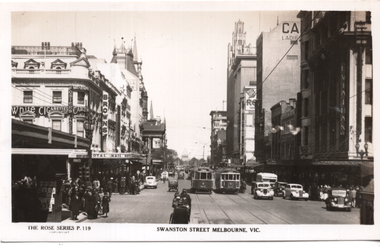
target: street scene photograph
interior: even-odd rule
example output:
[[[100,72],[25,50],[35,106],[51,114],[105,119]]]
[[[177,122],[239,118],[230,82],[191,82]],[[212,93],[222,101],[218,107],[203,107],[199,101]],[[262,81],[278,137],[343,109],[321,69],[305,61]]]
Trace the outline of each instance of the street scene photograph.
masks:
[[[342,10],[329,5],[319,9],[303,7],[270,9],[226,3],[231,10],[215,3],[171,4],[148,3],[76,4],[77,8],[70,9],[63,3],[45,3],[35,7],[30,3],[9,7],[10,27],[5,50],[3,88],[7,89],[3,121],[9,119],[9,130],[3,132],[9,146],[4,163],[9,191],[9,213],[6,218],[7,224],[31,235],[33,231],[62,239],[81,233],[95,236],[106,229],[139,229],[135,235],[115,236],[107,233],[106,239],[166,239],[172,234],[192,240],[191,233],[226,237],[245,235],[244,239],[252,239],[274,229],[279,233],[273,239],[325,239],[380,239],[374,228],[378,218],[375,209],[374,126],[374,73],[373,32],[378,19],[376,9],[369,2]],[[325,236],[318,235],[319,229],[326,226],[328,230]],[[18,238],[15,230],[9,238]]]

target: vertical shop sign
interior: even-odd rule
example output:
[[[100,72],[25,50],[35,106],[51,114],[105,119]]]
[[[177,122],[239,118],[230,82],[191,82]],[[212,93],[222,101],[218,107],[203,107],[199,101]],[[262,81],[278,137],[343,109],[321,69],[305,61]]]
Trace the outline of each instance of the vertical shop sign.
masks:
[[[345,63],[342,63],[341,66],[341,80],[340,99],[340,135],[345,135],[345,128],[346,124],[345,115],[345,102],[346,90],[345,86],[346,72],[346,68]]]
[[[69,97],[68,102],[68,106],[69,122],[69,133],[72,134],[73,132],[73,89],[72,85],[69,89],[69,93],[68,97]]]
[[[109,97],[107,92],[103,92],[102,113],[102,135],[105,136],[108,134],[108,114],[109,100],[108,102]]]

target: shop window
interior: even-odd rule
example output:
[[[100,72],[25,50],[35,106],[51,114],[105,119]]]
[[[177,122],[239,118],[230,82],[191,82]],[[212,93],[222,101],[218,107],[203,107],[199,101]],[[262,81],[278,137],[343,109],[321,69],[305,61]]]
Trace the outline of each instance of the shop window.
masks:
[[[60,91],[53,91],[53,103],[58,104],[62,103],[62,92]]]
[[[33,91],[23,91],[23,102],[26,103],[33,103]]]
[[[76,132],[77,136],[84,137],[85,137],[84,134],[84,121],[80,121],[82,120],[78,121],[77,120]]]
[[[82,104],[82,105],[84,104],[85,94],[84,92],[78,92],[77,95],[77,104]]]
[[[52,120],[52,129],[61,131],[62,124],[61,120]]]

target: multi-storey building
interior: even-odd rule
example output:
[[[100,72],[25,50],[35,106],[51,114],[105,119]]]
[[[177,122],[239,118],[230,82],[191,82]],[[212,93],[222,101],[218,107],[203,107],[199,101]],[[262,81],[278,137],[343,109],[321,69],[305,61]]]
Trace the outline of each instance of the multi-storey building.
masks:
[[[228,45],[228,56],[227,79],[227,115],[226,150],[227,159],[232,163],[237,164],[242,164],[245,155],[241,153],[242,135],[241,137],[242,125],[241,113],[242,109],[240,104],[241,100],[241,94],[243,91],[245,86],[254,85],[256,78],[256,57],[254,48],[250,44],[246,45],[246,33],[244,30],[244,22],[239,20],[235,25],[235,29],[232,35],[232,43]]]
[[[90,160],[88,151],[92,142],[91,149],[95,151],[103,150],[106,146],[105,134],[113,136],[116,130],[116,126],[108,123],[115,118],[115,99],[119,92],[108,79],[97,70],[92,70],[90,60],[95,58],[87,55],[81,43],[73,44],[67,47],[59,46],[52,46],[47,42],[43,42],[41,46],[12,46],[12,112],[13,124],[12,129],[13,133],[12,152],[13,156],[12,163],[15,178],[23,174],[29,176],[36,175],[45,169],[51,170],[50,164],[54,164],[54,169],[69,178],[77,177],[80,168]],[[47,141],[40,143],[40,138],[44,139],[45,132]],[[34,133],[33,129],[39,129],[40,134]],[[27,125],[20,123],[19,120],[28,123]],[[116,142],[115,138],[111,137],[111,141]],[[91,144],[84,138],[91,139]],[[107,122],[107,127],[102,123]],[[20,130],[27,128],[24,132]],[[105,110],[109,115],[105,115]]]
[[[270,133],[271,139],[271,158],[269,164],[266,168],[266,171],[275,172],[278,176],[279,181],[290,181],[297,182],[293,180],[294,173],[297,171],[294,168],[299,156],[297,150],[300,133],[299,135],[300,129],[297,125],[297,104],[295,99],[289,99],[289,103],[283,100],[271,107],[272,128]]]
[[[358,184],[367,182],[373,175],[373,140],[372,136],[373,110],[373,96],[371,16],[371,12],[361,11],[301,11],[298,15],[301,21],[301,95],[302,105],[300,157],[303,163],[324,168],[309,173],[313,180],[318,183]]]
[[[210,147],[211,155],[210,159],[211,163],[213,166],[217,166],[221,163],[225,163],[227,162],[226,158],[226,138],[227,116],[227,112],[225,111],[212,111],[210,112],[211,120],[211,124]]]
[[[254,122],[255,118],[255,106],[256,96],[257,90],[255,81],[251,81],[249,86],[245,86],[241,95],[240,104],[241,108],[239,114],[240,112],[240,153],[243,158],[242,163],[245,165],[252,165],[256,163],[256,159],[254,155],[255,149],[255,126]]]
[[[258,38],[256,43],[257,51],[257,95],[255,117],[255,155],[258,162],[265,164],[271,162],[271,151],[272,147],[271,134],[272,125],[270,108],[280,101],[291,98],[295,98],[299,90],[300,72],[300,46],[298,41],[300,33],[300,26],[299,22],[288,22],[286,21],[281,23],[269,32],[262,32]]]

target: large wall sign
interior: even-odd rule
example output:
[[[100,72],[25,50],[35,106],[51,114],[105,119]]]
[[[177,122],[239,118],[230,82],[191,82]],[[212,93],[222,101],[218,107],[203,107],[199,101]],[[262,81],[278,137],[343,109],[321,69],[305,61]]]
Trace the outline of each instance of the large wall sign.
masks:
[[[108,100],[109,98],[108,93],[104,91],[103,94],[102,103],[103,101],[102,108],[102,135],[105,136],[108,134],[108,118],[109,104]]]
[[[63,114],[64,115],[72,114],[77,115],[81,115],[85,114],[86,110],[86,108],[85,107],[81,107],[57,106],[12,106],[11,111],[12,116],[14,116],[19,117],[25,113],[30,113],[35,114],[35,117],[42,117],[40,116],[48,117],[49,114],[53,112],[58,112]]]
[[[298,39],[300,32],[299,23],[297,22],[283,22],[282,25],[282,40],[294,40],[294,41]]]
[[[256,89],[253,89],[253,88],[246,91],[245,96],[245,110],[255,110],[255,106],[256,94]]]

